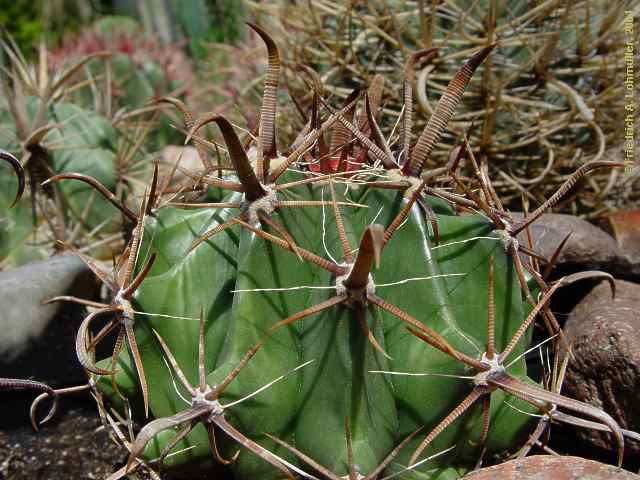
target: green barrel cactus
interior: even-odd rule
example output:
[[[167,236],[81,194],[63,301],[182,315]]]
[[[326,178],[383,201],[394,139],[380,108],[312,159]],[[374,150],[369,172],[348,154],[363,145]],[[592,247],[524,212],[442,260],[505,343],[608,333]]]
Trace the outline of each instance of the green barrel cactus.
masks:
[[[122,169],[118,157],[130,158],[128,148],[122,148],[122,132],[116,129],[109,118],[72,101],[71,96],[78,83],[72,84],[82,70],[93,60],[110,56],[107,52],[94,52],[49,73],[49,53],[42,43],[36,64],[28,64],[14,43],[9,39],[1,44],[9,60],[7,67],[12,74],[2,77],[2,88],[5,95],[0,105],[0,119],[4,132],[0,141],[0,148],[17,155],[22,169],[22,177],[28,189],[30,202],[19,202],[14,209],[5,208],[11,201],[2,201],[0,208],[0,257],[5,265],[19,265],[34,259],[45,258],[61,248],[57,242],[70,242],[82,247],[113,234],[117,227],[115,208],[88,185],[77,182],[56,186],[45,182],[49,178],[63,172],[74,172],[100,185],[104,191],[122,190]],[[13,193],[12,179],[3,172],[2,198]]]
[[[352,122],[361,94],[356,91],[341,108],[319,122],[320,98],[316,82],[316,105],[303,132],[286,154],[276,144],[276,97],[280,66],[277,46],[266,32],[251,24],[266,44],[269,58],[260,121],[255,143],[240,141],[233,126],[221,115],[209,115],[190,125],[190,134],[202,148],[215,145],[199,134],[206,124],[215,123],[221,132],[233,174],[221,178],[209,169],[197,181],[227,191],[217,202],[165,205],[157,174],[138,214],[130,243],[112,272],[82,256],[113,293],[111,304],[84,302],[97,309],[84,320],[75,342],[80,362],[97,377],[96,390],[116,406],[132,405],[134,418],[146,424],[128,445],[130,461],[111,478],[119,478],[142,463],[160,461],[165,467],[184,471],[210,468],[210,461],[231,465],[237,478],[325,477],[330,478],[457,478],[474,467],[482,455],[517,451],[533,427],[530,412],[551,412],[560,407],[593,419],[595,425],[612,430],[622,450],[622,431],[605,412],[544,390],[527,377],[524,355],[530,326],[540,312],[555,335],[557,324],[546,302],[569,278],[548,286],[531,266],[540,257],[516,240],[516,234],[550,206],[581,176],[596,168],[621,166],[613,163],[587,164],[571,177],[561,191],[520,223],[513,222],[479,168],[479,194],[456,173],[464,155],[474,160],[465,140],[446,165],[430,171],[423,169],[473,74],[494,46],[481,49],[456,73],[414,146],[411,141],[411,118],[404,119],[399,148],[389,144],[380,131],[372,90],[364,95],[365,128]],[[358,167],[352,169],[351,145],[339,145],[338,163],[315,157],[326,133],[349,131],[358,141]],[[112,357],[94,362],[94,345],[116,328],[119,333]],[[88,335],[99,316],[109,319],[95,336]],[[411,91],[404,95],[405,111],[411,112]],[[521,252],[534,259],[525,263]],[[482,398],[482,408],[471,406]]]
[[[26,202],[18,203],[14,209],[7,208],[15,189],[12,177],[3,174],[3,180],[7,185],[2,190],[2,197],[8,196],[0,208],[0,216],[3,220],[0,238],[0,258],[13,265],[22,264],[29,260],[46,257],[50,252],[49,244],[32,241],[40,228],[41,238],[52,237],[63,240],[66,226],[80,222],[87,231],[100,226],[103,232],[113,232],[113,226],[109,224],[116,211],[102,196],[96,194],[91,187],[77,182],[62,185],[58,191],[46,184],[41,188],[40,183],[55,174],[70,171],[94,178],[107,188],[113,191],[117,183],[116,160],[116,132],[107,118],[73,104],[60,102],[51,106],[45,117],[46,125],[23,143],[24,149],[21,156],[29,187],[31,206]],[[26,111],[30,120],[37,114],[38,101],[29,96],[26,100]],[[19,142],[0,143],[0,147],[15,152],[22,150]],[[56,208],[46,208],[48,201],[55,202]],[[14,130],[17,126],[9,124],[8,131]],[[60,220],[65,217],[67,225]],[[0,111],[0,118],[6,112]]]
[[[103,32],[85,35],[70,51],[50,51],[40,44],[37,60],[29,64],[10,37],[1,43],[8,59],[7,74],[0,79],[4,96],[0,104],[0,120],[3,130],[0,140],[0,148],[17,155],[29,193],[29,201],[18,203],[14,209],[8,208],[15,190],[13,180],[3,168],[0,214],[0,259],[4,265],[19,265],[34,259],[44,258],[60,250],[62,243],[69,243],[79,248],[90,249],[92,254],[101,258],[110,258],[114,251],[121,249],[131,224],[137,221],[136,214],[119,202],[123,200],[132,205],[132,199],[142,194],[148,175],[153,169],[140,163],[148,151],[163,145],[169,137],[180,135],[164,123],[150,135],[152,121],[145,129],[131,121],[160,107],[146,104],[155,96],[177,86],[164,75],[158,63],[142,62],[148,68],[131,71],[132,58],[100,49],[106,39],[123,41],[121,48],[131,46],[132,38],[103,19]],[[66,177],[81,181],[56,183],[64,171]],[[140,177],[144,178],[140,192],[135,191]],[[116,103],[121,97],[126,106]],[[119,216],[114,206],[121,210],[123,216]],[[168,56],[172,49],[163,49]]]

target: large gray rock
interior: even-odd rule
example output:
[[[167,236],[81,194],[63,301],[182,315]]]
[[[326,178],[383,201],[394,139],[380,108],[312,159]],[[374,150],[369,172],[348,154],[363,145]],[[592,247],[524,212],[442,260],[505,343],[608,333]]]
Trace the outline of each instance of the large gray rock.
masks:
[[[612,415],[622,428],[640,432],[640,285],[615,279],[616,296],[613,300],[608,282],[599,283],[572,311],[564,329],[566,338],[573,346],[574,359],[569,362],[564,388],[564,393],[571,397],[600,407]],[[609,434],[586,429],[578,429],[577,434],[584,440],[601,448],[610,449],[615,448]],[[625,446],[625,454],[640,455],[640,443],[628,440]]]
[[[564,456],[537,455],[511,461],[498,465],[477,470],[465,476],[463,480],[588,480],[640,480],[640,476],[613,466],[578,457]]]
[[[74,348],[75,334],[82,319],[83,308],[72,304],[42,304],[42,300],[61,295],[73,295],[86,298],[95,296],[97,285],[94,276],[75,255],[67,254],[0,272],[0,377],[32,378],[49,383],[53,386],[67,384],[84,380],[85,376],[77,361]]]

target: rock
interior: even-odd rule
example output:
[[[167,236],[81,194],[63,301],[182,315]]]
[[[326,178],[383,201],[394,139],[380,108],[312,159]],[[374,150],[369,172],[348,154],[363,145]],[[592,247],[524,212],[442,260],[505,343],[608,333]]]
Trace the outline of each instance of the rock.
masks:
[[[611,234],[615,240],[622,255],[630,264],[636,266],[640,265],[640,209],[617,212],[609,215],[605,219],[603,223],[603,228]],[[636,270],[640,271],[637,267]]]
[[[530,228],[534,250],[547,258],[551,257],[562,240],[568,233],[572,232],[559,257],[556,264],[564,273],[592,269],[607,271],[619,278],[632,279],[640,278],[640,210],[631,210],[610,215],[601,223],[602,229],[581,218],[565,214],[543,214]],[[523,245],[528,246],[526,233],[522,231],[517,238]],[[522,213],[513,212],[512,216],[516,222],[523,218]],[[524,255],[522,259],[529,259]]]
[[[543,215],[529,227],[533,241],[533,249],[547,258],[551,258],[560,243],[568,233],[572,232],[571,236],[565,245],[557,261],[557,265],[579,270],[596,269],[611,271],[611,266],[620,263],[621,253],[614,239],[603,230],[580,218],[571,215],[550,213]],[[526,246],[528,245],[526,234],[523,230],[518,236],[519,242]],[[512,216],[516,222],[523,218],[522,214],[515,212]]]
[[[578,457],[566,456],[536,455],[506,462],[502,464],[477,470],[463,477],[464,480],[571,480],[639,480],[640,476],[613,466]]]
[[[182,146],[168,145],[159,153],[159,178],[162,179],[160,186],[167,178],[171,177],[171,188],[175,189],[179,188],[181,191],[174,199],[174,201],[183,202],[196,202],[202,199],[203,192],[200,190],[193,191],[192,188],[199,182],[197,182],[204,169],[197,150],[191,146]],[[140,183],[138,195],[141,196],[145,193],[143,189],[144,185]],[[173,168],[178,161],[178,167],[174,172]],[[219,200],[209,198],[208,201],[217,201]]]
[[[179,167],[190,172],[198,172],[202,170],[202,165],[196,149],[191,146],[181,146],[167,145],[160,153],[160,173],[163,175],[169,174],[177,160],[179,159]],[[173,176],[177,181],[186,180],[189,178],[178,168]]]
[[[0,377],[31,378],[56,386],[87,380],[76,358],[74,344],[76,331],[82,319],[83,308],[73,304],[59,304],[41,305],[42,300],[60,295],[73,295],[86,298],[94,298],[97,286],[93,273],[75,255],[67,254],[25,265],[21,267],[0,272],[0,304],[2,308],[0,321]]]
[[[615,279],[616,297],[613,301],[608,282],[602,282],[580,301],[570,314],[564,329],[566,338],[573,345],[574,359],[569,362],[563,394],[600,407],[613,416],[622,428],[640,432],[640,403],[637,398],[640,387],[640,295],[640,285]],[[614,449],[613,442],[608,433],[577,428],[576,432],[581,439],[601,448]],[[625,455],[640,455],[640,443],[628,440],[625,446]]]

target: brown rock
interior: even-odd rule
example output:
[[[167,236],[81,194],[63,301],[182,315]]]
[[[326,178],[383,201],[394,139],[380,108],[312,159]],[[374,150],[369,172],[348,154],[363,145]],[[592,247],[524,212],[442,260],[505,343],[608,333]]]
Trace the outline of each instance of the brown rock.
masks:
[[[639,480],[640,476],[613,466],[578,457],[562,456],[538,455],[510,461],[502,464],[474,471],[462,478],[466,480],[567,480]]]
[[[583,269],[600,269],[609,271],[612,264],[618,263],[621,256],[619,249],[614,239],[603,230],[580,218],[565,214],[544,214],[529,228],[533,241],[533,249],[547,258],[551,258],[560,243],[568,233],[572,232],[571,236],[565,245],[556,264]],[[518,241],[524,245],[528,245],[526,233],[522,231],[518,236]],[[522,214],[517,212],[512,214],[516,222],[522,219]]]
[[[603,224],[603,228],[612,234],[623,256],[631,263],[635,264],[640,263],[640,209],[616,212],[607,216]]]
[[[569,362],[563,394],[600,407],[613,416],[623,429],[640,431],[640,317],[640,285],[615,279],[616,296],[613,301],[609,283],[601,282],[573,309],[565,326],[565,336],[572,344],[575,358]],[[615,448],[609,434],[585,429],[577,429],[577,433],[582,439],[599,447],[609,449]],[[640,443],[628,440],[625,446],[625,454],[640,455]]]

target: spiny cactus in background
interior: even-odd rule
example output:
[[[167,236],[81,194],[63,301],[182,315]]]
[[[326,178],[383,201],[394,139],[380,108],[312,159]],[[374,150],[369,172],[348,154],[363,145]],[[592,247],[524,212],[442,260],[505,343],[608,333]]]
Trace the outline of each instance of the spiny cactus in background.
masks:
[[[202,70],[205,77],[211,80],[210,91],[207,104],[214,105],[216,112],[222,114],[231,121],[238,124],[246,123],[249,130],[253,130],[259,109],[262,92],[260,87],[254,83],[256,79],[260,79],[266,65],[259,40],[252,36],[248,36],[232,44],[208,44],[203,47],[207,49],[207,54],[202,60]]]
[[[156,175],[140,207],[133,236],[112,273],[96,268],[90,259],[80,256],[115,293],[110,305],[71,299],[98,309],[85,320],[76,340],[79,360],[90,371],[105,425],[117,434],[130,454],[127,466],[112,475],[113,480],[151,461],[175,469],[210,468],[210,460],[231,466],[237,478],[315,477],[303,471],[310,467],[326,478],[373,479],[381,475],[409,478],[456,478],[474,467],[485,454],[499,455],[516,451],[532,427],[529,413],[567,408],[615,434],[621,463],[625,432],[603,411],[542,389],[527,377],[525,359],[529,328],[542,312],[557,353],[564,345],[548,301],[560,286],[590,275],[583,273],[548,286],[533,267],[542,258],[514,237],[538,217],[538,210],[514,226],[483,170],[473,165],[479,191],[458,170],[464,156],[475,162],[466,138],[443,167],[424,169],[475,70],[490,54],[493,44],[477,51],[453,77],[416,143],[412,143],[410,114],[403,118],[399,144],[392,146],[379,127],[375,84],[364,96],[355,91],[337,111],[323,100],[319,78],[310,71],[315,99],[306,125],[289,149],[279,150],[275,121],[280,61],[276,44],[264,30],[252,25],[268,48],[268,67],[257,133],[242,141],[226,118],[209,114],[195,121],[181,103],[167,100],[185,111],[189,134],[205,157],[195,186],[208,185],[227,192],[216,202],[173,203],[164,186],[170,183]],[[119,335],[113,357],[93,362],[95,345],[115,328],[124,329],[130,348],[122,348],[125,336]],[[128,422],[131,405],[136,419],[145,423],[147,410],[154,418],[141,429],[135,440],[127,441],[112,416],[116,414]],[[621,167],[614,162],[598,162],[579,169],[541,208],[551,208],[579,177],[593,169]],[[234,170],[223,177],[205,155],[222,151]],[[97,316],[109,310],[115,314],[95,336],[88,335]],[[225,146],[206,138],[202,128],[216,122]],[[412,97],[405,84],[404,112],[412,112]],[[103,395],[116,408],[112,413],[103,409]],[[469,407],[482,397],[482,411]],[[331,115],[321,121],[322,104]],[[329,132],[333,140],[328,147],[323,137]]]
[[[14,209],[5,208],[11,202],[3,202],[2,209],[2,255],[3,263],[16,264],[48,255],[47,248],[31,247],[24,241],[35,233],[41,225],[45,226],[39,244],[48,236],[61,240],[71,240],[85,229],[92,229],[105,220],[113,212],[93,210],[86,205],[94,203],[92,192],[68,186],[62,192],[50,187],[41,189],[39,184],[57,171],[75,169],[94,176],[111,187],[115,186],[113,131],[107,120],[96,114],[60,100],[71,86],[70,79],[93,59],[106,56],[106,52],[97,52],[51,74],[47,70],[47,49],[41,44],[36,68],[31,68],[10,39],[2,45],[9,60],[10,74],[2,77],[3,103],[0,107],[0,118],[4,132],[0,144],[7,151],[17,153],[28,182],[31,205],[21,203]],[[15,192],[10,175],[2,175],[2,198]],[[62,128],[67,135],[59,134]]]
[[[625,2],[610,4],[591,0],[538,2],[533,9],[531,2],[519,0],[499,1],[495,0],[439,2],[313,0],[308,2],[247,2],[255,16],[269,28],[277,41],[286,46],[287,83],[292,95],[307,106],[311,98],[293,68],[299,63],[308,64],[319,72],[327,92],[340,98],[346,97],[353,87],[367,86],[376,74],[383,74],[388,80],[383,104],[388,115],[380,127],[388,136],[401,112],[403,85],[414,86],[418,101],[416,126],[421,128],[433,112],[434,100],[443,93],[461,58],[479,46],[497,43],[497,47],[470,85],[440,144],[430,157],[429,167],[443,164],[452,148],[463,133],[468,133],[471,150],[489,172],[504,204],[518,208],[523,194],[535,203],[543,203],[581,163],[599,160],[621,160],[624,85],[619,81],[624,70],[622,29],[621,24]],[[622,183],[617,170],[595,174],[579,195],[568,199],[560,206],[564,211],[597,215],[603,211],[619,208],[639,197],[633,193],[634,178]],[[412,70],[403,70],[402,66],[415,50],[438,47],[438,56],[416,66],[415,80]],[[286,118],[296,118],[292,112]]]
[[[94,49],[87,55],[58,60],[59,66],[50,72],[51,54],[42,43],[35,64],[28,63],[10,38],[2,44],[9,61],[9,74],[2,77],[3,98],[0,104],[0,120],[3,132],[0,138],[0,147],[17,155],[26,175],[30,202],[22,202],[13,209],[7,208],[15,191],[12,177],[6,173],[1,176],[2,187],[0,194],[2,200],[0,251],[2,265],[18,265],[37,258],[45,258],[60,249],[60,242],[71,244],[100,257],[110,257],[113,251],[122,248],[127,222],[135,224],[137,216],[126,207],[122,209],[124,217],[119,217],[110,202],[81,182],[68,183],[58,186],[44,181],[64,171],[73,172],[74,178],[90,181],[105,191],[114,191],[113,197],[131,201],[141,177],[146,181],[152,169],[140,164],[150,146],[149,134],[156,118],[147,121],[140,115],[148,115],[158,106],[146,105],[113,111],[112,80],[117,77],[108,66],[113,59],[110,52]],[[85,75],[89,66],[100,63],[109,73],[100,79]],[[90,88],[103,94],[94,97],[94,111],[81,97],[82,90]]]
[[[17,179],[17,186],[13,200],[9,206],[9,208],[13,208],[16,204],[21,198],[24,193],[25,187],[25,173],[23,168],[21,164],[16,157],[11,154],[10,153],[0,149],[0,158],[8,164],[14,172]]]
[[[142,106],[154,98],[164,95],[176,96],[186,93],[194,92],[195,75],[193,66],[179,44],[162,45],[155,37],[146,36],[139,25],[133,20],[127,17],[103,17],[88,28],[78,34],[72,34],[62,39],[61,45],[50,53],[49,64],[51,69],[55,70],[66,63],[74,62],[87,55],[102,51],[113,52],[109,62],[97,63],[91,67],[91,74],[96,77],[111,76],[111,98],[105,99],[111,101],[110,109],[114,112],[124,107]],[[92,90],[91,94],[95,95],[99,93]]]

